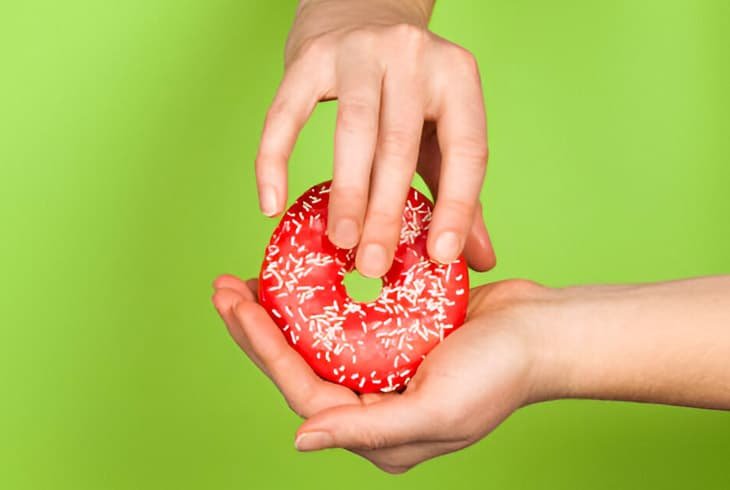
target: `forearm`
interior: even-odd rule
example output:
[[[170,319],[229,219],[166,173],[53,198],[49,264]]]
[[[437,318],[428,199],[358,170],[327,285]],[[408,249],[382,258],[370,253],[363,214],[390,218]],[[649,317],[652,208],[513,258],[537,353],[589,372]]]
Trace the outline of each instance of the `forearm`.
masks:
[[[715,408],[730,409],[730,275],[637,286],[605,286],[568,288],[556,292],[556,302],[551,302],[544,313],[550,325],[538,333],[540,349],[538,368],[543,371],[544,389],[552,391],[551,397],[568,397],[628,400]]]
[[[361,25],[381,25],[410,24],[425,28],[430,18],[435,0],[301,0],[298,7],[295,21],[287,39],[286,54],[287,62],[293,58],[296,53],[307,40],[317,36],[334,30],[351,28]]]

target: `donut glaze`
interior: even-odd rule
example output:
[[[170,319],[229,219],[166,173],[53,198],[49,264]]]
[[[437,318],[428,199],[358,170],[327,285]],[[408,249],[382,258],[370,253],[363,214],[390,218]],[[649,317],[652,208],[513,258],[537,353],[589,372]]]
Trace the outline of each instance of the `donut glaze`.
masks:
[[[441,341],[465,321],[469,291],[467,266],[463,257],[450,264],[439,264],[429,260],[426,248],[426,237],[432,214],[432,202],[414,188],[410,189],[402,217],[402,228],[392,267],[382,279],[383,287],[377,299],[364,303],[351,300],[342,281],[354,268],[356,250],[337,249],[326,236],[330,181],[311,188],[295,201],[282,218],[267,247],[259,278],[259,300],[292,346],[322,378],[346,386],[359,393],[400,391],[406,386],[427,354]]]

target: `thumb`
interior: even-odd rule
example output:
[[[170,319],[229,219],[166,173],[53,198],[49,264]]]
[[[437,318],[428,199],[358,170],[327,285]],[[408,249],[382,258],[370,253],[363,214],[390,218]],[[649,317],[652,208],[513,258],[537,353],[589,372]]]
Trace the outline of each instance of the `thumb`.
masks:
[[[438,422],[415,395],[402,394],[385,397],[383,401],[367,405],[340,406],[322,411],[308,419],[298,430],[295,445],[299,451],[311,451],[336,447],[360,450],[374,450],[433,438]]]

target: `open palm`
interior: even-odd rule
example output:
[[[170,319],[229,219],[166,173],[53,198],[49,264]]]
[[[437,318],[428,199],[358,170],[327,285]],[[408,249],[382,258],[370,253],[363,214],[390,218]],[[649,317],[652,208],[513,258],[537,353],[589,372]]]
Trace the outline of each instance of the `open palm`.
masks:
[[[296,447],[303,451],[339,447],[348,449],[366,458],[385,471],[395,473],[404,471],[427,459],[460,449],[477,441],[486,435],[512,412],[533,399],[529,345],[524,334],[526,330],[520,311],[540,287],[526,281],[505,281],[472,289],[467,322],[430,353],[407,388],[403,393],[358,395],[347,388],[321,379],[289,345],[267,313],[256,301],[257,280],[244,281],[225,274],[216,280],[213,302],[233,338],[252,360],[277,386],[292,409],[306,420],[297,432]]]

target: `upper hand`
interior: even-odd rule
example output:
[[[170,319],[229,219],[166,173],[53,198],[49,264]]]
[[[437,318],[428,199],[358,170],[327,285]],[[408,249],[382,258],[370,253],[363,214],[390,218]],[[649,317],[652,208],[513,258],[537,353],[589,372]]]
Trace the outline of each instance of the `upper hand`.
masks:
[[[333,179],[329,207],[328,234],[332,243],[344,249],[359,245],[356,260],[357,269],[366,276],[380,277],[389,269],[398,242],[402,210],[415,171],[420,173],[437,200],[428,239],[428,250],[431,257],[443,263],[454,261],[462,251],[473,269],[486,270],[494,266],[495,258],[483,219],[479,201],[487,160],[486,122],[479,73],[474,57],[466,50],[431,33],[416,22],[395,24],[363,24],[361,18],[351,21],[305,11],[295,22],[287,47],[287,66],[282,82],[268,112],[256,161],[257,181],[262,211],[271,217],[283,211],[287,194],[287,162],[299,132],[318,101],[338,98],[337,124],[335,134]]]

